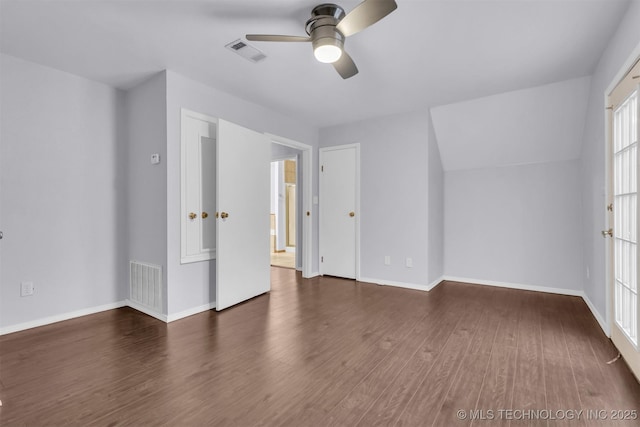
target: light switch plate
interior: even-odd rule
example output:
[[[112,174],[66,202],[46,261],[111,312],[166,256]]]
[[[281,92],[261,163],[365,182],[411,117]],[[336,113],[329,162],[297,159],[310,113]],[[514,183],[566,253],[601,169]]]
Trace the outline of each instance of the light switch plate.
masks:
[[[20,292],[21,297],[32,296],[34,293],[34,287],[33,282],[21,282],[21,294]]]

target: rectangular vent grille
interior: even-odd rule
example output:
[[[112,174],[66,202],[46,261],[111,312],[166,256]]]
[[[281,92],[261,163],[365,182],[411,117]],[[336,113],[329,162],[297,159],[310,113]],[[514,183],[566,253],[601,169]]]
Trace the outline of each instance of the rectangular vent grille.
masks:
[[[162,270],[161,266],[143,263],[136,261],[130,261],[130,300],[134,302],[158,312],[162,312]]]
[[[240,41],[238,41],[238,42],[232,45],[231,46],[232,49],[237,51],[238,50],[242,48],[247,46],[244,42]]]
[[[236,53],[242,57],[252,62],[256,63],[265,59],[266,55],[262,52],[256,48],[248,44],[240,39],[238,39],[224,46],[228,49]]]

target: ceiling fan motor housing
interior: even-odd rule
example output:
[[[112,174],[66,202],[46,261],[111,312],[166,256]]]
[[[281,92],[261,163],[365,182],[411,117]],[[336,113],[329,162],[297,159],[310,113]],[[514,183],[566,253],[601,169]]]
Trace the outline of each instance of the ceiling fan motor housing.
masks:
[[[335,28],[336,26],[345,15],[344,10],[339,6],[335,4],[322,4],[313,8],[312,17],[306,22],[306,32],[311,37],[314,50],[320,46],[333,45],[342,50],[345,38],[343,34]]]

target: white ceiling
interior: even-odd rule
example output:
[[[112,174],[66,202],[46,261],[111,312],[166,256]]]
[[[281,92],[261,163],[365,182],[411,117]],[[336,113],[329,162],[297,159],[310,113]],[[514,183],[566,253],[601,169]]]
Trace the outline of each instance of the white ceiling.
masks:
[[[433,108],[431,112],[434,128],[440,151],[443,167],[446,171],[506,166],[577,159],[581,154],[582,139],[590,88],[590,77],[584,77],[556,83]]]
[[[398,9],[382,21],[347,40],[346,48],[358,65],[361,74],[343,81],[329,65],[315,62],[310,45],[302,43],[251,43],[269,56],[264,62],[254,64],[225,49],[224,45],[248,33],[267,33],[304,35],[304,23],[319,0],[224,0],[194,1],[0,0],[0,51],[124,89],[130,88],[151,75],[165,68],[319,127],[450,103],[549,83],[591,74],[602,52],[628,5],[628,0],[535,0],[461,1],[397,0]],[[358,1],[340,1],[348,12]]]

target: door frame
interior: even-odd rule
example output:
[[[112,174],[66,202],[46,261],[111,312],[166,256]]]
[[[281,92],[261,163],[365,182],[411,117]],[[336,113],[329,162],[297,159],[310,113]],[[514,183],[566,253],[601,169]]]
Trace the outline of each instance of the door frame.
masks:
[[[313,223],[312,186],[312,146],[293,140],[268,133],[264,134],[274,143],[296,149],[301,151],[300,160],[303,184],[301,189],[303,214],[302,229],[302,268],[301,272],[303,278],[310,278],[316,275],[312,274],[313,246],[313,238],[312,227]]]
[[[328,151],[332,151],[355,148],[356,163],[355,168],[356,177],[355,182],[355,210],[356,208],[355,222],[355,280],[359,282],[361,277],[360,270],[361,237],[360,228],[361,206],[361,175],[360,143],[347,144],[335,146],[331,146],[319,148],[319,162],[318,166],[319,180],[319,186],[320,204],[322,200],[323,193],[321,171],[324,153]],[[323,254],[322,239],[322,230],[319,228],[319,253]],[[319,258],[319,271],[322,276],[322,264]],[[321,224],[321,210],[319,208],[319,224]]]
[[[606,291],[605,300],[606,304],[605,331],[607,337],[611,337],[612,329],[615,321],[614,317],[613,301],[612,294],[614,290],[613,275],[612,243],[613,239],[606,239],[605,245],[606,255],[605,257],[606,261],[605,271],[606,277]],[[605,142],[604,146],[605,154],[605,191],[606,193],[603,208],[612,199],[613,191],[613,183],[611,177],[611,148],[613,134],[611,129],[610,116],[611,112],[607,109],[603,109],[603,114],[605,126]],[[640,43],[638,43],[620,68],[603,94],[603,105],[608,107],[608,97],[631,69],[640,57]],[[603,230],[608,230],[610,226],[608,213],[605,213]]]

